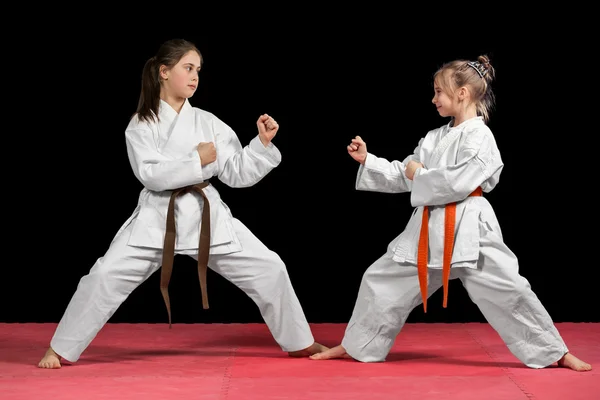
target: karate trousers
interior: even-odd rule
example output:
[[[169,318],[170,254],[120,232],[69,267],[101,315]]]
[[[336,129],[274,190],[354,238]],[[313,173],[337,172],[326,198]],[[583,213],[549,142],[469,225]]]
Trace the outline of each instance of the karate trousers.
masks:
[[[551,365],[563,357],[569,351],[548,313],[532,290],[528,281],[519,274],[518,259],[495,232],[489,232],[480,239],[480,254],[476,269],[467,267],[451,268],[450,279],[460,279],[470,298],[478,307],[488,322],[500,336],[514,356],[530,368],[541,368]],[[381,362],[385,360],[411,311],[422,303],[417,266],[397,263],[392,259],[393,253],[391,247],[388,252],[371,265],[363,275],[354,309],[341,344],[350,356],[361,362]],[[428,297],[442,286],[442,269],[428,268]]]
[[[76,362],[100,330],[132,292],[136,288],[161,267],[163,250],[129,246],[127,243],[132,225],[132,223],[117,234],[104,256],[98,259],[87,275],[83,276],[58,325],[50,344],[56,353],[70,362]],[[240,252],[210,256],[209,267],[245,292],[257,305],[264,320],[275,340],[283,351],[291,352],[304,349],[310,346],[314,341],[310,328],[291,283],[284,263],[276,253],[270,250],[244,225],[234,217],[234,227],[243,248]],[[197,259],[196,255],[192,254],[193,259]]]

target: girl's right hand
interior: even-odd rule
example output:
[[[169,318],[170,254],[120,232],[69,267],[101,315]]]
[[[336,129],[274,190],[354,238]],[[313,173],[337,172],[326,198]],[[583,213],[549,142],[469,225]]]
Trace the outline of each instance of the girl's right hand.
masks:
[[[364,164],[367,154],[367,148],[365,143],[360,136],[356,136],[355,138],[351,140],[351,144],[347,146],[348,152],[352,158],[361,164]]]
[[[215,161],[216,159],[216,149],[213,142],[202,142],[198,144],[197,149],[201,162],[201,165],[204,166]]]

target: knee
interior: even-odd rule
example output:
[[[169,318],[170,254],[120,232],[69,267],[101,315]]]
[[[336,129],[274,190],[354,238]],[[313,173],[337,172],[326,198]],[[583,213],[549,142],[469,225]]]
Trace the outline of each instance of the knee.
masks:
[[[87,281],[91,280],[104,281],[108,280],[112,273],[104,257],[98,259],[88,273],[88,274],[82,277],[81,281]]]
[[[487,293],[482,293],[479,300],[483,300],[488,302],[492,302],[496,305],[511,310],[519,306],[522,302],[531,298],[532,294],[531,286],[527,280],[520,276],[518,276],[513,279],[507,281],[500,291],[496,291],[496,295],[490,297]]]
[[[258,288],[266,289],[270,292],[275,292],[277,288],[283,287],[288,279],[288,275],[285,263],[283,261],[277,253],[270,251],[261,261],[262,265],[258,266],[257,273],[255,277]],[[269,292],[262,291],[263,295]]]
[[[123,280],[123,273],[117,268],[115,268],[115,263],[112,263],[105,257],[98,259],[87,275],[83,276],[80,280],[81,284],[89,284],[105,286],[109,287],[114,286],[120,281]]]
[[[386,361],[386,360],[385,356],[375,356],[369,355],[367,356],[357,356],[357,358],[352,357],[353,359],[362,363],[382,363]]]
[[[516,304],[520,302],[524,298],[528,298],[531,293],[531,287],[527,279],[518,274],[510,278],[507,285],[508,287],[508,300],[511,304]]]
[[[353,324],[351,327],[349,326],[342,341],[342,345],[349,356],[355,360],[364,363],[377,363],[385,361],[395,339],[395,335],[389,336],[357,324]]]
[[[531,287],[528,281],[524,277],[518,276],[518,278],[514,280],[513,285],[513,290],[517,297],[524,297],[528,296],[531,292]]]

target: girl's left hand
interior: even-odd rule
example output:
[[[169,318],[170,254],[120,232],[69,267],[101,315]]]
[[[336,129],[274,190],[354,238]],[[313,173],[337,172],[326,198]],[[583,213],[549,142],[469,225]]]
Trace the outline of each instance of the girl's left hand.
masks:
[[[415,160],[410,160],[407,164],[405,169],[405,173],[406,177],[410,180],[413,180],[414,175],[415,171],[419,168],[424,168],[424,166],[422,163],[414,161]]]

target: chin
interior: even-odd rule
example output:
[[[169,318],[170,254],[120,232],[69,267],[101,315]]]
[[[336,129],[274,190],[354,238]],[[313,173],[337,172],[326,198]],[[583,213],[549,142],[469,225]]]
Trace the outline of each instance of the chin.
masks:
[[[190,91],[188,90],[186,91],[182,93],[181,92],[181,97],[186,98],[191,98],[195,93],[195,91]]]

